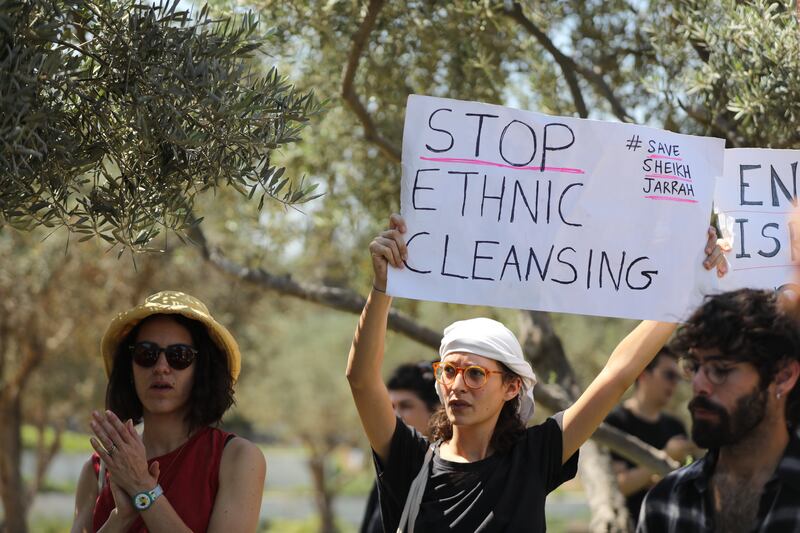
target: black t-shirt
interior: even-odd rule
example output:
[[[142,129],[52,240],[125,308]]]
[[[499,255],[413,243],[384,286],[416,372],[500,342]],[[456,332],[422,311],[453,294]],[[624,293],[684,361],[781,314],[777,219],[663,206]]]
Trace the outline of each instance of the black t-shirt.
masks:
[[[378,486],[376,481],[370,492],[367,502],[359,533],[382,533],[383,529],[378,496]]]
[[[435,453],[430,465],[431,471],[422,500],[415,528],[415,532],[464,532],[475,533],[531,531],[546,531],[544,505],[547,494],[576,475],[578,452],[562,465],[562,430],[556,419],[550,418],[541,424],[527,429],[508,453],[494,454],[482,460],[471,463],[458,463],[445,460]],[[379,484],[380,501],[385,533],[395,533],[412,482],[422,466],[429,443],[425,438],[398,419],[390,447],[389,459],[386,466],[374,455]]]
[[[614,427],[627,432],[654,447],[663,450],[668,441],[675,436],[685,436],[686,432],[683,423],[672,416],[662,413],[658,421],[652,422],[644,420],[636,416],[629,410],[620,404],[610,413],[605,422]],[[642,502],[648,489],[644,489],[631,495],[625,500],[633,523],[637,522]],[[612,453],[612,460],[624,462],[628,469],[633,469],[637,465],[618,455]]]

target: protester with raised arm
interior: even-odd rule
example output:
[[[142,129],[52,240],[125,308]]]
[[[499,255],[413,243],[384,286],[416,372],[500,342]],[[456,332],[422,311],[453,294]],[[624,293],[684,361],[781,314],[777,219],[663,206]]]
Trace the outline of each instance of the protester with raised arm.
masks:
[[[674,331],[675,324],[643,321],[615,349],[604,368],[574,404],[536,427],[525,427],[533,411],[533,389],[537,379],[513,333],[498,322],[484,318],[456,322],[446,329],[440,348],[440,362],[435,365],[436,387],[444,405],[433,433],[436,443],[430,444],[395,418],[389,396],[381,377],[385,337],[391,298],[385,293],[388,267],[402,268],[407,255],[404,237],[406,226],[400,215],[391,215],[390,226],[370,243],[375,282],[359,321],[348,360],[347,375],[361,421],[374,452],[385,531],[545,531],[544,503],[547,494],[576,473],[578,448],[593,432]]]

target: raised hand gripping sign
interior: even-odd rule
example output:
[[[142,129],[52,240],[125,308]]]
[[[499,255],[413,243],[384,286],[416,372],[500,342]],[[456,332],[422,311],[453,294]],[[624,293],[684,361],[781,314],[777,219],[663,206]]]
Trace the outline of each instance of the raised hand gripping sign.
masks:
[[[408,260],[403,270],[390,269],[387,292],[396,296],[448,302],[632,318],[645,318],[675,321],[696,305],[714,278],[701,268],[714,184],[722,170],[723,140],[690,136],[634,125],[552,116],[487,104],[413,95],[408,99],[403,142],[401,212],[407,223]]]
[[[800,151],[745,148],[725,150],[724,169],[723,177],[717,183],[714,201],[721,225],[728,237],[732,239],[733,248],[727,256],[731,266],[730,271],[720,282],[720,289],[729,290],[745,287],[767,289],[778,289],[795,282],[793,263],[800,259],[800,227],[789,219],[797,200],[798,165],[800,161]]]

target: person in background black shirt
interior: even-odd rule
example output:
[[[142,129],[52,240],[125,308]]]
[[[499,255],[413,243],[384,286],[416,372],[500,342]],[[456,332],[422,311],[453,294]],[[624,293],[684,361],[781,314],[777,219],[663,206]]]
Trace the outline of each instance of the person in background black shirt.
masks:
[[[399,365],[393,372],[387,382],[387,387],[395,414],[407,425],[413,428],[425,437],[429,437],[429,421],[434,412],[441,406],[435,387],[435,381],[430,361],[417,362]],[[368,498],[360,533],[384,533],[378,500],[378,487],[376,482]]]
[[[664,347],[636,380],[632,396],[613,410],[606,420],[608,424],[624,431],[659,449],[665,450],[671,457],[683,464],[690,453],[694,454],[696,448],[686,436],[686,429],[681,421],[663,412],[671,398],[681,377],[676,355],[668,348]],[[642,501],[648,489],[654,485],[660,478],[645,467],[639,466],[612,452],[613,465],[621,492],[625,496],[629,514],[633,524],[637,521]]]

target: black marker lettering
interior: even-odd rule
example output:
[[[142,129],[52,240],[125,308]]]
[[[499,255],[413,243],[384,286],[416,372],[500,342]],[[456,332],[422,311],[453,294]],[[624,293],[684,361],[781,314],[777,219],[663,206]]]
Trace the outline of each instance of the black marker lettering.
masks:
[[[579,186],[583,187],[585,185],[582,183],[572,183],[567,186],[562,193],[559,200],[558,205],[558,210],[559,216],[562,222],[567,225],[577,227],[582,227],[582,224],[568,222],[563,215],[562,206],[564,198],[569,190],[574,187]]]
[[[529,276],[531,271],[532,261],[535,262],[538,271],[540,276],[541,280],[544,281],[547,274],[554,249],[554,245],[551,245],[543,271],[541,267],[537,257],[533,248],[531,246],[529,249],[529,253],[527,265],[525,281],[529,281]]]
[[[502,281],[507,267],[512,264],[515,267],[519,282],[522,281],[520,267],[516,251],[514,245],[512,245],[506,258],[504,262],[500,277],[499,279]],[[513,262],[508,260],[513,256]]]
[[[411,244],[418,236],[423,235],[430,235],[430,232],[418,232],[409,238],[406,243],[406,247],[409,248]],[[419,270],[411,267],[407,261],[403,261],[404,265],[413,272],[420,274],[428,274],[432,272],[429,270]]]
[[[446,272],[446,263],[448,251],[449,243],[449,234],[445,234],[445,241],[443,257],[441,275],[443,276],[454,277],[462,279],[466,279],[469,278],[465,275],[462,275]]]
[[[481,280],[494,281],[494,278],[477,276],[476,273],[476,264],[479,259],[493,259],[493,256],[482,256],[478,255],[478,249],[481,244],[492,244],[499,245],[499,241],[475,241],[475,245],[474,249],[472,271],[472,280]]]
[[[479,117],[476,139],[475,150],[475,158],[479,157],[479,153],[481,138],[482,129],[484,118],[499,118],[499,116],[490,114],[470,113],[465,113],[466,116],[475,116]]]
[[[762,227],[762,231],[761,233],[763,237],[771,239],[774,241],[774,249],[770,252],[766,252],[759,250],[757,253],[763,257],[771,258],[778,254],[781,248],[781,244],[779,239],[773,236],[766,235],[766,229],[769,228],[779,229],[779,225],[776,223],[767,223]]]
[[[739,225],[739,229],[740,237],[739,241],[740,243],[740,253],[737,253],[736,258],[751,258],[750,254],[745,252],[744,226],[744,224],[748,222],[749,219],[735,219],[735,223]]]
[[[565,251],[570,250],[573,252],[577,252],[574,248],[570,247],[564,247],[557,255],[557,261],[564,265],[568,266],[573,272],[573,278],[570,280],[562,280],[551,278],[553,282],[554,281],[561,284],[569,284],[573,283],[577,280],[578,276],[577,270],[575,268],[572,264],[566,261],[562,260],[561,256]]]
[[[423,172],[438,171],[441,169],[418,169],[415,176],[414,184],[412,190],[412,205],[413,209],[418,210],[436,210],[435,208],[429,207],[418,207],[416,201],[416,194],[418,190],[435,190],[431,187],[424,187],[418,186],[418,182],[420,177],[420,173]]]
[[[515,220],[515,216],[517,193],[518,190],[533,223],[537,223],[538,215],[539,181],[536,181],[536,187],[534,211],[532,211],[522,188],[518,180],[515,181],[512,199],[512,204],[510,220],[512,224]]]
[[[483,191],[482,195],[481,208],[481,217],[485,216],[484,215],[485,200],[487,199],[499,201],[498,212],[497,220],[500,221],[502,213],[503,200],[506,186],[505,187],[506,178],[504,175],[502,179],[500,194],[499,196],[486,195],[486,188],[488,179],[488,175],[484,175]]]
[[[630,275],[631,271],[636,264],[641,261],[649,259],[646,255],[638,258],[631,262],[626,271],[626,284],[630,289],[635,290],[645,290],[651,285],[653,280],[653,276],[658,274],[658,270],[646,271],[642,271],[641,275],[647,279],[646,284],[641,286],[636,286],[632,285],[630,279]]]
[[[540,168],[542,172],[545,170],[546,162],[546,156],[548,151],[555,151],[564,150],[572,146],[575,141],[575,136],[573,130],[565,124],[561,123],[550,123],[545,125],[543,136],[543,148]],[[566,144],[558,146],[549,146],[547,142],[548,134],[548,128],[555,126],[559,126],[567,130],[571,136],[571,140]]]
[[[503,129],[499,143],[499,151],[502,159],[507,163],[513,166],[522,167],[528,165],[535,158],[537,147],[536,135],[532,127],[525,123],[518,120],[513,120]],[[510,127],[515,123],[519,123],[526,127],[529,131],[532,138],[533,148],[530,158],[526,161],[522,163],[516,163],[511,161],[505,157],[503,149],[503,141]]]
[[[772,204],[775,208],[780,206],[777,192],[777,188],[780,188],[783,195],[792,205],[796,204],[797,190],[797,175],[796,177],[797,162],[792,164],[792,184],[793,188],[792,193],[789,192],[784,183],[783,183],[773,165],[770,165],[771,179]]]
[[[448,171],[448,174],[456,174],[463,175],[463,192],[462,201],[461,212],[462,218],[465,214],[465,209],[468,192],[468,181],[469,175],[477,175],[478,172],[452,171]]]
[[[747,171],[761,168],[761,165],[740,165],[740,205],[763,205],[763,201],[747,201],[744,197],[745,189],[751,185],[744,181],[744,172]]]
[[[432,125],[433,118],[438,112],[443,111],[452,112],[452,109],[440,108],[433,111],[429,117],[428,126],[434,131],[446,134],[450,139],[450,143],[448,147],[440,149],[434,148],[427,144],[425,145],[428,150],[432,152],[439,153],[448,151],[453,148],[454,142],[454,137],[449,131],[442,129],[437,128]]]

